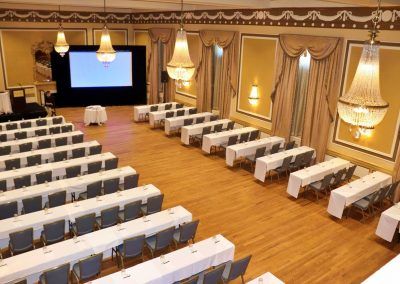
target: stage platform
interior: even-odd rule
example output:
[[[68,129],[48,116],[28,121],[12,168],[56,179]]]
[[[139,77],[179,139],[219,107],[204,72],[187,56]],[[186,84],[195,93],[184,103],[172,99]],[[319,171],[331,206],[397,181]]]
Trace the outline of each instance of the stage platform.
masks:
[[[24,119],[32,119],[41,117],[45,117],[47,116],[47,112],[45,108],[36,103],[27,103],[25,109],[21,112],[17,113],[7,114],[0,115],[0,122],[14,121]]]

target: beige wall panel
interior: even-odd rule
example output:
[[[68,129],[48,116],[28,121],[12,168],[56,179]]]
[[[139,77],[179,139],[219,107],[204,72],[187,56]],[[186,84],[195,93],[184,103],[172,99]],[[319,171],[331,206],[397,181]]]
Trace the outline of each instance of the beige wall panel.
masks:
[[[126,45],[128,44],[127,39],[127,30],[114,30],[110,29],[109,31],[111,39],[112,44],[115,45]],[[100,29],[95,29],[93,30],[94,34],[94,45],[98,45],[100,44],[101,34],[102,30]]]

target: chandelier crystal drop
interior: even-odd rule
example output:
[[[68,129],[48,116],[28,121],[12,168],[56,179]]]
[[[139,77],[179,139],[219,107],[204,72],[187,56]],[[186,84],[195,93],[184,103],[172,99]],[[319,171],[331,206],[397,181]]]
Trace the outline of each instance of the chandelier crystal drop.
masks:
[[[379,70],[379,43],[376,39],[378,33],[377,24],[379,19],[380,5],[380,0],[373,22],[373,28],[370,32],[370,39],[364,43],[362,54],[353,80],[349,90],[346,94],[339,98],[338,107],[338,112],[341,119],[351,125],[357,127],[361,134],[366,133],[380,123],[381,123],[386,114],[389,104],[383,100],[380,93]]]
[[[108,67],[110,63],[114,61],[116,57],[116,52],[113,48],[110,35],[107,27],[106,18],[106,14],[105,17],[105,21],[101,36],[100,45],[99,49],[96,52],[97,59],[104,64],[105,67]],[[104,14],[106,11],[106,5],[105,0],[104,1]]]
[[[178,87],[183,85],[190,80],[193,76],[195,72],[195,66],[192,61],[190,57],[187,39],[187,34],[183,27],[183,21],[184,17],[183,12],[183,0],[181,2],[181,23],[180,28],[177,32],[176,40],[173,55],[171,61],[167,65],[167,70],[168,74],[175,82]]]
[[[58,30],[56,42],[54,46],[55,51],[60,54],[61,57],[65,57],[63,56],[68,52],[69,48],[69,46],[66,40],[65,34],[63,29],[61,20],[60,15],[60,13],[61,9],[59,5],[59,11],[58,15],[59,19],[59,28]]]

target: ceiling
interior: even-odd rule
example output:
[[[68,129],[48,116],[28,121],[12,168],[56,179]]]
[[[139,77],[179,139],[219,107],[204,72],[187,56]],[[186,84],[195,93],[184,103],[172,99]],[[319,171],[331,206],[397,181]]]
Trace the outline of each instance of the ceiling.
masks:
[[[184,0],[184,10],[191,10],[222,9],[245,9],[268,8],[285,7],[289,8],[294,7],[334,7],[357,6],[363,7],[368,6],[376,6],[377,0],[301,0],[303,1],[295,0]],[[60,3],[63,10],[96,11],[102,10],[103,4],[103,0],[8,0],[4,1],[0,0],[0,7],[9,8],[32,9],[55,9]],[[123,11],[128,12],[151,11],[171,11],[180,9],[180,0],[107,0],[107,11]],[[395,6],[400,5],[400,0],[382,0],[382,5],[391,6]]]

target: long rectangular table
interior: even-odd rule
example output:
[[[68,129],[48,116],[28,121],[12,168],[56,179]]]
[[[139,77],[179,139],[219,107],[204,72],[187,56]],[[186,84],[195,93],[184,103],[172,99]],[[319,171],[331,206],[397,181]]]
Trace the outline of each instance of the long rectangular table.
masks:
[[[174,283],[189,277],[205,270],[209,268],[229,261],[233,261],[235,248],[234,244],[222,236],[217,234],[217,243],[213,238],[209,238],[194,244],[193,248],[185,247],[165,255],[165,260],[163,261],[158,257],[126,269],[124,276],[120,271],[95,280],[91,282],[94,284],[109,284],[113,283],[118,284],[126,283],[145,284],[159,284]]]
[[[241,134],[248,133],[257,130],[256,128],[250,127],[242,127],[244,128],[239,128],[227,131],[217,132],[219,133],[214,133],[206,135],[203,136],[202,149],[203,151],[207,153],[211,153],[211,147],[214,146],[218,146],[228,141],[231,136],[237,135],[240,137]]]
[[[400,255],[397,255],[396,257],[391,260],[378,270],[361,283],[363,284],[397,284],[399,283],[400,275]]]
[[[232,120],[226,119],[222,119],[220,120],[219,120],[207,122],[182,127],[181,132],[181,142],[186,145],[190,145],[190,136],[202,134],[203,128],[210,126],[213,128],[215,125],[219,124],[223,124],[223,127],[226,128],[228,123]]]
[[[323,179],[325,175],[335,173],[340,170],[345,168],[349,168],[352,164],[348,161],[344,160],[340,158],[335,158],[328,161],[323,162],[312,166],[308,168],[297,171],[290,174],[287,190],[288,194],[296,198],[297,198],[301,188],[308,185],[312,183]]]
[[[8,124],[15,123],[17,124],[17,128],[21,129],[21,123],[26,122],[31,122],[32,127],[37,127],[36,121],[39,120],[46,120],[47,123],[45,124],[49,125],[53,125],[53,118],[62,118],[62,122],[60,123],[64,124],[66,122],[64,117],[62,116],[54,116],[56,117],[51,117],[39,118],[24,120],[12,121],[0,123],[0,130],[6,131],[6,125]]]
[[[77,143],[63,146],[55,147],[44,149],[30,151],[28,152],[16,153],[9,155],[4,156],[0,156],[0,171],[5,171],[5,161],[7,160],[19,158],[21,161],[21,167],[27,167],[27,157],[34,155],[41,155],[41,160],[42,164],[46,163],[47,161],[52,162],[54,153],[62,151],[67,151],[67,158],[70,159],[72,158],[72,150],[80,148],[85,148],[85,156],[89,155],[89,151],[90,147],[101,145],[96,141],[88,141],[90,142]]]
[[[11,141],[1,142],[0,145],[1,147],[6,146],[11,146],[11,153],[16,153],[20,152],[19,147],[19,145],[26,143],[32,143],[32,149],[37,149],[39,141],[42,140],[50,139],[52,147],[55,147],[55,140],[58,138],[67,137],[67,144],[72,144],[72,136],[84,134],[80,131],[71,131],[73,132],[68,132],[64,133],[47,135],[46,136],[32,137],[25,139]]]
[[[175,109],[176,107],[177,102],[171,102],[169,103],[165,103],[148,105],[134,106],[134,121],[140,121],[140,117],[145,115],[150,112],[150,107],[153,106],[158,106],[158,110],[161,111],[161,110],[165,110],[165,105],[170,104],[172,104],[172,109]]]
[[[194,109],[194,107],[185,107],[178,109],[164,110],[160,111],[152,112],[149,113],[149,122],[150,126],[154,127],[156,122],[161,120],[166,118],[166,113],[171,111],[172,112],[174,113],[174,118],[176,115],[178,110],[184,110],[184,115],[188,115],[190,109]]]
[[[285,157],[289,156],[293,156],[292,161],[293,162],[298,154],[302,154],[309,151],[315,151],[311,148],[306,146],[300,146],[302,147],[295,148],[270,155],[265,156],[257,159],[256,164],[254,176],[260,181],[264,182],[267,172],[273,169],[275,169],[281,166]]]
[[[390,175],[380,172],[376,171],[352,182],[348,184],[342,186],[332,191],[331,191],[329,203],[327,211],[332,215],[340,219],[341,219],[345,208],[355,202],[377,191],[384,186],[388,185],[392,182],[392,178]]]
[[[121,227],[115,226],[100,230],[78,237],[76,244],[72,238],[49,246],[48,247],[49,252],[45,253],[42,249],[38,249],[12,257],[3,260],[4,265],[0,267],[0,283],[5,283],[22,278],[27,278],[29,284],[33,283],[38,280],[39,274],[48,269],[67,263],[73,263],[92,254],[102,252],[109,255],[112,248],[121,244],[123,240],[129,238],[144,234],[147,237],[172,226],[177,228],[180,224],[192,221],[192,214],[183,207],[179,206],[172,209],[173,215],[169,210],[162,211],[148,216],[146,221],[140,218],[124,223]]]
[[[124,184],[124,177],[137,173],[132,167],[124,167],[102,172],[84,175],[79,177],[57,180],[43,184],[37,184],[23,189],[11,190],[0,194],[0,204],[17,201],[19,212],[22,208],[22,200],[28,198],[38,196],[42,196],[43,206],[48,200],[48,195],[61,191],[66,191],[67,195],[67,201],[71,201],[71,194],[77,195],[87,190],[86,189],[87,185],[97,181],[104,181],[109,179],[118,178],[120,179],[120,184]]]
[[[227,147],[226,152],[226,164],[231,167],[234,166],[234,161],[240,158],[255,154],[256,150],[261,147],[266,147],[266,151],[270,150],[273,145],[279,143],[282,147],[285,142],[285,138],[274,136],[272,137],[264,138],[257,140],[238,144]]]
[[[14,185],[14,178],[27,175],[31,175],[31,179],[32,183],[36,182],[36,174],[42,172],[48,171],[52,171],[53,180],[57,177],[62,177],[66,175],[66,168],[81,165],[81,173],[87,171],[87,165],[90,163],[100,161],[102,162],[102,167],[104,167],[105,160],[115,158],[115,155],[109,152],[105,153],[79,158],[46,164],[23,168],[7,171],[0,173],[0,180],[7,180],[7,188],[11,189]]]
[[[184,125],[184,120],[187,119],[191,119],[196,120],[196,118],[204,117],[205,121],[209,121],[211,116],[212,116],[212,113],[208,112],[202,112],[204,113],[199,113],[195,114],[182,116],[170,118],[165,119],[165,132],[168,136],[170,134],[172,130],[176,130],[180,128]]]
[[[376,231],[376,235],[391,243],[393,239],[396,231],[397,230],[399,230],[398,225],[399,227],[400,217],[400,203],[398,203],[393,206],[382,212],[380,218]]]
[[[85,214],[94,213],[98,216],[100,216],[102,210],[110,208],[114,206],[119,206],[122,211],[125,204],[139,200],[141,200],[143,204],[147,203],[147,198],[161,194],[159,189],[152,185],[147,185],[144,187],[140,187],[102,196],[99,199],[95,198],[79,201],[75,203],[70,203],[49,209],[47,213],[43,210],[18,216],[16,221],[14,217],[8,219],[0,220],[0,248],[5,248],[8,244],[10,233],[22,230],[29,228],[33,228],[34,232],[34,238],[38,239],[43,228],[43,225],[59,220],[65,220],[66,232],[68,229],[69,221],[73,223],[77,217],[85,215]]]
[[[276,276],[269,272],[268,272],[246,283],[249,284],[283,284],[285,283],[276,277]],[[262,279],[262,282],[259,280]]]
[[[6,134],[7,136],[7,140],[10,141],[15,139],[15,133],[22,132],[26,132],[28,138],[31,137],[35,137],[36,135],[35,131],[38,130],[46,130],[46,135],[48,135],[50,134],[49,129],[53,127],[60,126],[58,127],[65,126],[71,126],[72,128],[72,132],[74,129],[74,125],[71,123],[63,123],[65,124],[50,125],[35,127],[28,128],[24,129],[18,129],[14,130],[2,131],[1,134]]]

